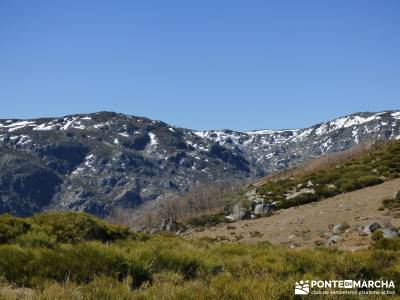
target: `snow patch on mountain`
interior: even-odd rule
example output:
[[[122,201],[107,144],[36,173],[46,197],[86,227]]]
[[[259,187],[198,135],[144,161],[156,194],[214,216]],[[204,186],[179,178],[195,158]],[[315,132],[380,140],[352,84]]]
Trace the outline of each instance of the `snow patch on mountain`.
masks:
[[[158,141],[157,143],[156,135],[155,134],[150,132],[149,134],[148,132],[148,134],[150,138],[150,145],[152,146],[157,145]]]

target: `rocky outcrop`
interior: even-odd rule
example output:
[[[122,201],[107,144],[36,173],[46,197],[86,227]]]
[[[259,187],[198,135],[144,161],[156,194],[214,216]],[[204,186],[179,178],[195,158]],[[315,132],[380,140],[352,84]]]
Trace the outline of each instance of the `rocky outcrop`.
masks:
[[[342,238],[340,236],[336,235],[331,235],[328,239],[326,243],[328,246],[338,243]]]
[[[306,194],[315,194],[315,190],[312,188],[304,188],[300,190],[301,191],[291,193],[286,195],[286,200],[294,199],[298,197],[299,196]]]
[[[339,234],[344,232],[349,226],[347,224],[343,223],[338,223],[333,226],[332,233],[335,234]]]
[[[389,228],[385,228],[380,230],[381,231],[384,238],[394,238],[399,236],[399,234],[396,230]]]
[[[241,220],[245,218],[247,217],[245,216],[249,216],[249,212],[244,208],[238,205],[235,205],[232,210],[231,214],[225,216],[225,220],[228,221],[232,221],[230,222]]]
[[[257,215],[261,216],[266,215],[272,214],[276,209],[276,206],[273,204],[269,204],[270,203],[266,204],[257,204],[254,209],[254,214]]]
[[[367,235],[371,234],[372,233],[381,228],[381,225],[379,223],[375,222],[374,222],[370,224],[369,224],[364,227],[363,232]]]

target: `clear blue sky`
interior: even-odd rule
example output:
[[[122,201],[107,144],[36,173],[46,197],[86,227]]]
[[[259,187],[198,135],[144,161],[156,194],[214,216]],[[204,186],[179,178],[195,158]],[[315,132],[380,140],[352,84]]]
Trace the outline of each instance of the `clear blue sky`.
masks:
[[[400,0],[271,1],[201,0],[117,1],[89,0],[71,1],[22,1],[0,0],[0,118],[54,116],[75,113],[108,110],[159,119],[178,126],[196,129],[229,128],[240,130],[267,128],[288,128],[303,127],[342,115],[358,111],[375,111],[400,108]]]

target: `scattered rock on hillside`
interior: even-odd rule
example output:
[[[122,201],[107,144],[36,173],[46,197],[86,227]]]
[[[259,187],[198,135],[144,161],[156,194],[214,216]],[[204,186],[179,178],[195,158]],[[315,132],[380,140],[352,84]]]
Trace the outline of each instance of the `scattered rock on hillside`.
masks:
[[[363,232],[367,235],[371,234],[372,233],[381,228],[381,225],[379,223],[375,222],[370,224],[369,223],[366,227],[365,225]]]
[[[247,199],[251,200],[257,197],[256,190],[254,189],[247,191],[245,195],[247,198]]]
[[[380,230],[385,238],[394,238],[398,236],[399,236],[398,232],[392,229],[388,228],[383,228],[385,229],[380,229]]]
[[[254,213],[257,215],[267,215],[272,213],[276,210],[276,206],[273,204],[257,204],[254,209]]]
[[[246,209],[238,205],[235,205],[233,208],[232,213],[229,215],[225,216],[225,219],[229,221],[237,221],[245,218],[248,213]]]
[[[301,195],[306,194],[315,194],[315,190],[312,188],[304,188],[299,191],[294,193],[288,194],[286,196],[286,200],[294,199],[295,198]]]
[[[327,241],[327,245],[329,245],[336,244],[339,240],[343,239],[339,236],[337,235],[333,235],[329,237]]]
[[[251,210],[254,211],[255,207],[260,204],[263,204],[264,203],[264,199],[259,197],[260,198],[256,198],[251,201]]]
[[[333,234],[339,234],[344,232],[348,227],[348,225],[343,223],[339,223],[335,225],[334,225],[332,230]]]

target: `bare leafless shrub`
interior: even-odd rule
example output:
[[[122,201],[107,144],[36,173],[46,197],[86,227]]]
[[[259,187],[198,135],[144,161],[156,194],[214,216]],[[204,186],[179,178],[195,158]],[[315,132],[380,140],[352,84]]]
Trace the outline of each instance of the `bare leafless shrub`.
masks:
[[[150,202],[135,210],[123,209],[115,209],[107,220],[114,223],[121,223],[137,229],[147,229],[156,228],[161,224],[162,220],[172,220],[178,222],[185,222],[194,218],[221,213],[228,207],[236,202],[239,194],[238,192],[243,184],[239,182],[215,182],[217,183],[199,185],[193,188],[182,196],[176,193],[167,194],[156,200]]]

